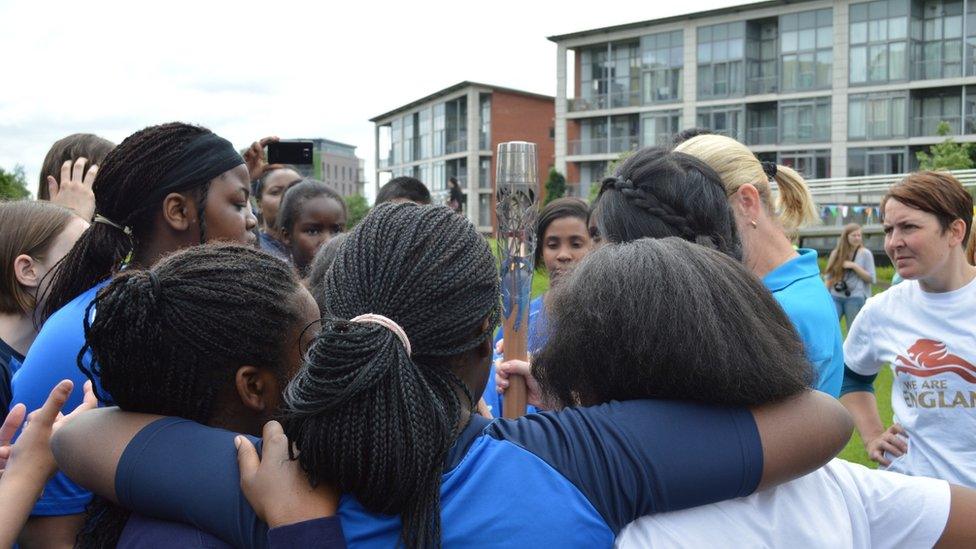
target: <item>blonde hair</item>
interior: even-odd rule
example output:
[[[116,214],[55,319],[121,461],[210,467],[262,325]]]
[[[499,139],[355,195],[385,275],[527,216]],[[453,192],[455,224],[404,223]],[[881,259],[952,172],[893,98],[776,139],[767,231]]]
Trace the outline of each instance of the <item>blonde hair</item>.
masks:
[[[718,173],[726,189],[727,195],[733,195],[743,184],[752,184],[758,191],[768,214],[776,219],[787,232],[815,222],[818,217],[812,196],[803,179],[798,173],[789,167],[778,165],[775,178],[778,188],[777,203],[774,204],[769,179],[764,170],[762,164],[745,145],[729,137],[712,134],[704,134],[691,138],[675,147],[675,151],[692,155],[705,162]]]
[[[830,254],[828,260],[826,271],[829,281],[834,282],[842,280],[844,275],[844,270],[843,263],[849,260],[854,261],[853,256],[855,249],[849,242],[849,235],[854,232],[862,230],[861,226],[855,223],[851,223],[844,226],[836,246]]]

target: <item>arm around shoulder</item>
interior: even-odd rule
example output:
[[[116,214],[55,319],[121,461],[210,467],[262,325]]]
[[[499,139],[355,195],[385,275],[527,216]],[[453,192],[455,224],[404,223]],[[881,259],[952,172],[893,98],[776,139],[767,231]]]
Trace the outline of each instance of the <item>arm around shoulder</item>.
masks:
[[[762,444],[764,465],[759,490],[783,483],[808,473],[824,465],[842,449],[850,438],[853,428],[853,422],[845,409],[836,399],[818,391],[807,391],[802,394],[774,404],[765,405],[752,410]]]

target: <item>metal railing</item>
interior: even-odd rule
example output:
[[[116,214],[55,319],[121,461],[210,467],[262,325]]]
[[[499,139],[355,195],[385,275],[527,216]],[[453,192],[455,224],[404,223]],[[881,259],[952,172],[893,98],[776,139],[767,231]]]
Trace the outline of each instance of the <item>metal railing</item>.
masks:
[[[625,136],[610,138],[591,139],[569,140],[568,145],[569,155],[585,155],[608,154],[619,153],[638,149],[640,145],[638,136]]]
[[[948,63],[945,59],[929,60],[917,60],[912,63],[912,73],[913,79],[920,80],[926,79],[949,78],[962,77],[962,64],[961,57],[957,60]]]
[[[466,136],[458,139],[447,141],[445,146],[447,154],[462,152],[467,150],[467,143]]]
[[[596,94],[590,97],[585,98],[581,97],[568,100],[568,109],[571,111],[580,111],[597,110],[613,108],[637,106],[641,104],[640,92],[623,91],[601,94]]]
[[[844,202],[843,197],[848,197],[850,203],[860,203],[865,201],[857,200],[857,196],[882,196],[890,186],[911,174],[908,173],[895,174],[806,180],[807,186],[815,199],[819,197],[834,197],[838,198],[837,202]],[[976,187],[976,169],[969,170],[955,170],[950,173],[965,187],[970,188]]]
[[[775,144],[777,140],[778,129],[775,125],[771,127],[762,127],[748,128],[746,131],[746,136],[747,144],[754,145]]]
[[[747,78],[746,85],[746,91],[748,95],[752,95],[774,93],[778,91],[778,75],[769,75],[771,76],[766,76]]]
[[[931,116],[915,116],[912,120],[912,135],[916,137],[931,136],[937,136],[938,125],[943,121],[948,123],[950,127],[950,135],[961,135],[962,121],[962,116],[951,116],[933,115]]]

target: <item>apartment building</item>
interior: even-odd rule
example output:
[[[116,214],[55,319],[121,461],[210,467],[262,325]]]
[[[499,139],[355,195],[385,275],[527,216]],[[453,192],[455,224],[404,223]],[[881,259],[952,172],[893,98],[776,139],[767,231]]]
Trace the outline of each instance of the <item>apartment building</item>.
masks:
[[[677,130],[698,125],[743,141],[761,158],[796,168],[809,179],[904,173],[916,167],[915,153],[943,140],[935,131],[944,120],[957,141],[976,141],[976,0],[775,0],[549,37],[557,46],[557,81],[555,137],[555,165],[582,197],[620,154],[646,145],[666,144]]]
[[[322,138],[302,138],[297,141],[309,141],[314,144],[312,165],[295,166],[296,170],[303,176],[322,181],[333,190],[344,197],[355,195],[363,195],[365,182],[364,178],[363,159],[356,157],[356,146]]]
[[[464,81],[370,119],[375,125],[377,189],[395,176],[414,176],[429,187],[436,203],[445,203],[448,196],[447,182],[452,176],[457,179],[466,195],[465,214],[482,232],[491,232],[495,226],[494,155],[498,143],[516,140],[535,142],[537,146],[539,178],[544,178],[554,162],[554,97],[491,85]],[[539,197],[544,192],[540,181]]]

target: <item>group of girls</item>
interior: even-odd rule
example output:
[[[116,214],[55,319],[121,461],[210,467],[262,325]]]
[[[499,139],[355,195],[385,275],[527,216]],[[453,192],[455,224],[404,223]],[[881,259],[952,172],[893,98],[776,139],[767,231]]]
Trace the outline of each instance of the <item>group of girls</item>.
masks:
[[[554,201],[541,213],[539,258],[554,280],[534,319],[534,363],[497,363],[496,377],[503,390],[512,371],[527,376],[533,404],[550,411],[494,422],[472,413],[490,380],[499,305],[498,273],[487,244],[470,223],[447,208],[406,203],[381,204],[335,247],[306,288],[284,263],[249,246],[255,220],[247,206],[249,168],[225,141],[201,128],[175,124],[148,128],[123,141],[104,161],[95,184],[95,222],[67,253],[40,308],[46,321],[18,373],[51,399],[13,447],[0,444],[0,459],[10,458],[0,491],[7,498],[10,474],[51,449],[30,442],[59,427],[51,442],[60,472],[38,504],[41,509],[53,486],[63,506],[91,497],[67,477],[98,495],[85,516],[62,521],[60,543],[88,547],[125,546],[474,546],[747,545],[884,546],[976,543],[976,493],[943,481],[872,471],[831,459],[850,437],[851,420],[839,402],[809,387],[837,395],[844,370],[834,306],[809,251],[794,251],[785,233],[806,220],[814,209],[800,177],[786,167],[760,164],[743,145],[725,137],[699,134],[672,150],[641,149],[604,182],[592,213],[577,201]],[[933,212],[933,202],[902,191],[912,180],[893,187],[882,208],[893,208],[886,248],[914,292],[949,293],[971,285],[975,274],[954,262],[969,233],[968,221]],[[82,402],[80,383],[58,384],[58,378],[95,381],[87,392],[109,406],[57,422],[50,410]],[[847,368],[847,376],[868,375],[877,350]],[[938,179],[946,204],[965,199],[951,192],[954,180]],[[912,424],[912,455],[926,424]],[[929,376],[946,375],[944,352]],[[873,306],[872,300],[852,327],[852,338]],[[916,369],[930,367],[907,350]],[[854,411],[863,435],[868,424]],[[253,450],[263,442],[263,461]]]

